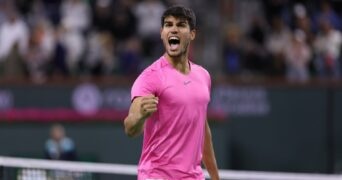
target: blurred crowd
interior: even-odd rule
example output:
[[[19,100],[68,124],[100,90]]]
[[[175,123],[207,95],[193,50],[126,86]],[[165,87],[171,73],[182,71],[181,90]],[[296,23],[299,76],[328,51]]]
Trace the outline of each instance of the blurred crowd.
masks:
[[[342,37],[341,32],[342,26],[341,15],[341,2],[337,1],[283,0],[263,0],[261,1],[227,1],[223,4],[222,15],[225,25],[223,47],[223,66],[226,73],[234,75],[249,74],[264,76],[278,76],[285,77],[290,81],[303,82],[315,77],[322,78],[337,79],[341,77],[341,67]]]
[[[0,0],[0,76],[30,76],[34,82],[44,82],[48,77],[61,76],[94,75],[92,76],[117,74],[124,75],[133,75],[139,73],[147,59],[152,61],[155,55],[161,55],[162,48],[159,36],[160,18],[167,5],[177,1],[141,0],[143,1],[127,0],[34,0],[30,1],[22,0]]]
[[[113,75],[136,75],[145,67],[162,54],[163,48],[159,35],[160,23],[160,16],[167,7],[173,4],[191,5],[190,1],[184,0],[30,0],[0,0],[0,77],[29,77],[35,82],[39,83],[44,82],[50,77],[59,76],[66,77],[84,75],[94,76]],[[217,32],[210,32],[221,36],[221,44],[217,46],[221,53],[217,62],[216,68],[225,75],[249,75],[265,77],[276,76],[286,77],[292,81],[306,81],[313,77],[341,78],[342,16],[339,1],[281,0],[217,0],[210,3],[217,5],[217,12],[219,19]],[[200,23],[202,16],[206,16],[204,7],[201,14],[197,14]],[[204,22],[202,17],[202,26],[210,26],[210,22]],[[207,32],[208,38],[213,37]]]

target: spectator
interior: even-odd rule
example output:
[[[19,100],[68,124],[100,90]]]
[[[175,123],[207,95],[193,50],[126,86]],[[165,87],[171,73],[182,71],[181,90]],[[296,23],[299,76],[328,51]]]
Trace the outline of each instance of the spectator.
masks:
[[[65,30],[62,35],[62,42],[64,45],[66,49],[66,62],[68,69],[69,73],[72,75],[77,75],[80,71],[80,65],[82,62],[83,54],[84,54],[86,50],[85,39],[83,35],[75,31],[71,31]]]
[[[285,55],[286,71],[287,79],[291,81],[302,82],[307,81],[309,78],[309,62],[311,58],[311,52],[310,48],[306,42],[305,39],[305,34],[304,32],[300,30],[296,30],[292,35],[290,40],[286,46],[285,51]]]
[[[320,8],[321,9],[315,12],[313,19],[315,26],[315,27],[319,29],[321,19],[325,19],[330,22],[334,29],[341,30],[342,28],[342,22],[340,17],[339,16],[332,7],[330,3],[327,1],[321,1]]]
[[[26,50],[27,50],[28,36],[28,28],[26,24],[19,16],[19,14],[17,14],[16,10],[10,7],[7,11],[6,16],[6,20],[0,27],[0,59],[4,58],[10,53],[12,49],[15,44],[18,44],[19,51],[21,55],[25,54]]]
[[[241,72],[243,63],[242,61],[241,40],[241,34],[240,29],[236,26],[232,25],[227,28],[225,37],[223,53],[224,53],[224,59],[223,57],[224,63],[224,72],[225,70],[227,74],[235,75]]]
[[[66,60],[67,56],[67,49],[63,41],[64,29],[65,28],[60,27],[57,29],[55,29],[54,34],[54,40],[55,44],[53,50],[52,60],[51,65],[49,72],[50,75],[55,76],[60,76],[58,75],[67,76],[69,73],[69,71]]]
[[[27,68],[29,75],[34,82],[41,83],[45,81],[47,77],[48,69],[51,59],[53,50],[54,42],[53,33],[46,20],[41,20],[34,25],[30,37],[28,50],[24,58]]]
[[[266,47],[269,52],[271,55],[271,62],[272,60],[270,67],[268,71],[272,74],[277,75],[284,75],[285,68],[284,57],[284,50],[286,46],[287,41],[289,41],[291,34],[289,28],[280,17],[275,16],[274,18],[273,16],[271,27],[271,31],[268,36],[266,42]]]
[[[80,65],[84,62],[80,62],[83,58],[86,48],[86,43],[84,35],[89,29],[91,17],[91,13],[90,9],[89,4],[81,0],[67,0],[62,2],[61,9],[61,25],[64,30],[61,31],[61,42],[66,49],[66,63],[68,68],[68,72],[72,75],[76,75],[81,72]]]
[[[93,75],[107,75],[111,74],[115,71],[117,71],[118,65],[117,58],[115,55],[114,46],[115,48],[114,40],[110,32],[103,31],[97,32],[96,31],[91,33],[90,34],[88,41],[88,49],[84,65],[87,72]]]
[[[160,19],[162,15],[162,14],[166,8],[162,2],[163,1],[157,0],[142,0],[141,2],[137,3],[135,7],[134,8],[135,15],[138,19],[138,26],[137,28],[139,37],[143,38],[142,39],[143,55],[151,58],[152,59],[157,58],[153,56],[159,56],[160,53],[162,53],[162,48],[161,50],[162,45],[160,41],[160,36],[159,31],[161,27],[160,23]]]
[[[266,31],[267,24],[265,22],[262,17],[253,17],[251,22],[251,26],[249,30],[247,31],[245,43],[244,42],[243,47],[245,55],[245,63],[244,65],[247,70],[250,71],[255,74],[264,74],[266,73],[267,67],[269,67],[268,55],[267,51],[265,47]]]
[[[16,11],[13,7],[7,6],[6,20],[0,27],[0,61],[1,65],[0,66],[3,72],[2,73],[6,75],[14,77],[19,76],[24,74],[24,68],[22,58],[25,54],[27,50],[28,42],[28,28],[26,24],[19,16]]]
[[[91,5],[93,8],[93,14],[92,19],[93,17],[92,23],[95,28],[100,31],[108,31],[110,30],[110,26],[109,26],[112,22],[111,18],[112,20],[113,5],[113,1],[109,0],[94,0],[92,5],[91,3]]]
[[[55,124],[51,127],[50,134],[50,138],[46,141],[45,146],[45,155],[47,159],[60,160],[76,160],[76,152],[75,145],[73,141],[73,140],[66,136],[66,134],[65,130],[63,126],[59,124]]]
[[[337,78],[340,77],[340,56],[342,41],[342,37],[341,32],[334,28],[328,19],[324,18],[320,20],[320,30],[314,43],[314,45],[316,52],[316,57],[315,61],[316,67],[320,76],[327,77],[333,77]]]
[[[309,45],[312,45],[315,38],[314,30],[312,21],[311,20],[307,13],[307,10],[304,5],[300,4],[296,4],[294,7],[294,29],[298,29],[304,32],[305,34],[306,40]]]
[[[123,0],[119,1],[117,6],[114,11],[113,14],[111,25],[111,29],[114,37],[117,41],[119,44],[123,43],[130,38],[131,38],[136,35],[137,31],[136,32],[137,26],[137,19],[135,15],[132,11],[132,8],[129,0]]]
[[[41,0],[43,5],[44,13],[45,15],[55,27],[59,26],[61,17],[60,8],[63,0]]]
[[[137,37],[133,37],[126,41],[126,42],[124,47],[122,51],[119,52],[118,57],[119,57],[120,73],[124,75],[137,75],[140,71],[142,67],[140,67],[142,62],[141,51],[141,46],[140,39],[136,38]]]
[[[90,25],[91,21],[90,21],[92,16],[89,5],[85,2],[81,0],[64,0],[61,6],[61,22],[64,27],[69,31],[73,32],[74,31],[83,32],[87,31]]]

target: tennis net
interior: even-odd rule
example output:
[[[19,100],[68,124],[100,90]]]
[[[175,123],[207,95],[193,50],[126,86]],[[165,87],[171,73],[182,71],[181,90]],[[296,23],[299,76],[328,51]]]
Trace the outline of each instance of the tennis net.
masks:
[[[137,166],[132,165],[101,163],[77,162],[61,161],[43,160],[39,159],[19,158],[0,156],[0,180],[132,180],[136,179],[137,170]],[[330,174],[297,173],[264,172],[256,171],[244,171],[220,170],[219,173],[222,180],[342,180],[342,175]],[[208,172],[204,171],[207,178],[209,177]]]

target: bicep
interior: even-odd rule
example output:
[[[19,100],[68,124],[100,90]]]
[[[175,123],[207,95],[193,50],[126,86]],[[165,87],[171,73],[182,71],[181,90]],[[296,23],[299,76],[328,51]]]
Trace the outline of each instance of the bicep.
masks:
[[[138,113],[140,111],[140,107],[141,101],[143,97],[139,96],[140,97],[135,97],[132,101],[129,111],[129,115],[132,114]]]
[[[138,121],[138,114],[140,110],[140,105],[142,97],[137,97],[133,99],[127,116],[124,120],[124,125],[126,134],[127,134],[132,137],[135,136],[136,133],[134,129],[136,129],[133,127],[135,127]]]

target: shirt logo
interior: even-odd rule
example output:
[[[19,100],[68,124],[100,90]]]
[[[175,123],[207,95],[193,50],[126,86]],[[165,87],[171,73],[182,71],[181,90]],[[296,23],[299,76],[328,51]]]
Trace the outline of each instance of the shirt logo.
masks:
[[[191,83],[190,79],[189,81],[184,81],[183,84],[185,85],[189,85],[187,84]]]

